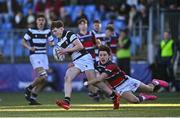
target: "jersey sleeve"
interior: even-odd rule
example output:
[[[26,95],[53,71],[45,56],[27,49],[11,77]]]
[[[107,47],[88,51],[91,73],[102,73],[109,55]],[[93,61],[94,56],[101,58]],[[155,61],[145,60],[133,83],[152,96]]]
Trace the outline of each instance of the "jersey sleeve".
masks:
[[[68,32],[67,36],[69,43],[71,43],[79,38],[78,37],[78,36],[72,32]]]
[[[31,29],[28,29],[27,33],[24,35],[24,39],[27,41],[31,39],[32,38],[32,34]]]
[[[48,41],[53,41],[54,39],[50,31],[48,34]]]
[[[95,34],[92,30],[91,32],[92,38],[93,43],[96,45],[96,39]]]

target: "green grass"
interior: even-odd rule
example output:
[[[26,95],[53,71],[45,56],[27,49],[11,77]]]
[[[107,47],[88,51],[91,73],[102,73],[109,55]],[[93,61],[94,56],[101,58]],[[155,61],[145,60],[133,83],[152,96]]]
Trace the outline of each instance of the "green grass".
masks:
[[[0,93],[0,99],[1,97],[0,106],[0,117],[146,117],[150,116],[155,117],[155,116],[166,117],[175,117],[180,116],[180,94],[178,93],[158,93],[159,98],[157,100],[149,102],[145,102],[142,104],[129,104],[125,101],[121,99],[121,108],[118,110],[112,110],[112,105],[110,100],[108,99],[104,100],[100,102],[96,102],[90,99],[87,95],[88,94],[83,92],[77,93],[73,93],[72,102],[72,108],[69,110],[65,110],[58,107],[55,104],[56,99],[61,98],[63,98],[63,93],[59,92],[60,93],[55,93],[51,92],[53,93],[41,93],[39,96],[39,101],[44,105],[36,106],[31,106],[27,105],[27,103],[24,98],[23,93]]]

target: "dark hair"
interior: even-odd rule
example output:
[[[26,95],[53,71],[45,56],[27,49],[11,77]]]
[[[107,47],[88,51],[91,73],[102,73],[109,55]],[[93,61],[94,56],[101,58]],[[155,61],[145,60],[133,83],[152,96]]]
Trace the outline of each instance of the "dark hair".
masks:
[[[42,18],[46,19],[45,15],[42,13],[40,13],[36,15],[36,21],[38,18]]]
[[[107,55],[111,55],[111,50],[108,46],[102,45],[97,49],[99,49],[98,53],[101,51],[105,51],[109,54]]]
[[[93,21],[93,23],[99,23],[100,25],[101,21],[96,19],[96,20]]]
[[[87,20],[84,18],[80,18],[82,19],[78,20],[77,24],[78,22],[78,25],[82,23],[82,22],[86,24],[87,24]]]
[[[106,28],[106,30],[109,30],[113,32],[114,31],[114,27],[112,25],[108,25]]]
[[[56,21],[52,21],[51,28],[52,29],[57,28],[64,27],[64,25],[62,21],[60,20]]]

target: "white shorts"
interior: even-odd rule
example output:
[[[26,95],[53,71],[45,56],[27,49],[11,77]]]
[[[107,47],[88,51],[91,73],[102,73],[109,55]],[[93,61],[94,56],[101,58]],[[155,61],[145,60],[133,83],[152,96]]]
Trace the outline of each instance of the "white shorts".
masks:
[[[126,75],[127,78],[128,76],[128,78],[124,83],[114,89],[121,95],[125,92],[132,91],[130,92],[135,92],[139,87],[141,82],[140,81],[135,79],[131,77]]]
[[[33,54],[31,55],[30,56],[30,61],[33,67],[33,69],[35,69],[39,67],[43,67],[44,69],[48,70],[49,68],[48,58],[46,54]]]
[[[94,69],[94,62],[92,56],[89,54],[87,54],[78,59],[74,61],[73,62],[74,66],[81,70],[81,72],[83,72],[87,70],[91,70]]]

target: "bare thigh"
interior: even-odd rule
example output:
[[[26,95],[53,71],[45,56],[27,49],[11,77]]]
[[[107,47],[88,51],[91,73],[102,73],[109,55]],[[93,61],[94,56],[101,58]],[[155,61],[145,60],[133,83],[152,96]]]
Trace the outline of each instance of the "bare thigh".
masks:
[[[129,92],[125,92],[122,94],[122,98],[123,98],[129,102],[134,103],[139,103],[139,100],[132,92],[128,91]]]
[[[96,75],[94,70],[93,69],[91,70],[87,70],[86,69],[85,74],[88,80],[92,80],[96,78]]]
[[[153,92],[153,90],[154,86],[150,85],[147,85],[141,82],[139,88],[136,90],[139,92]]]
[[[69,68],[68,68],[66,72],[65,79],[65,80],[72,81],[76,76],[80,74],[81,71],[77,68],[73,66]]]

